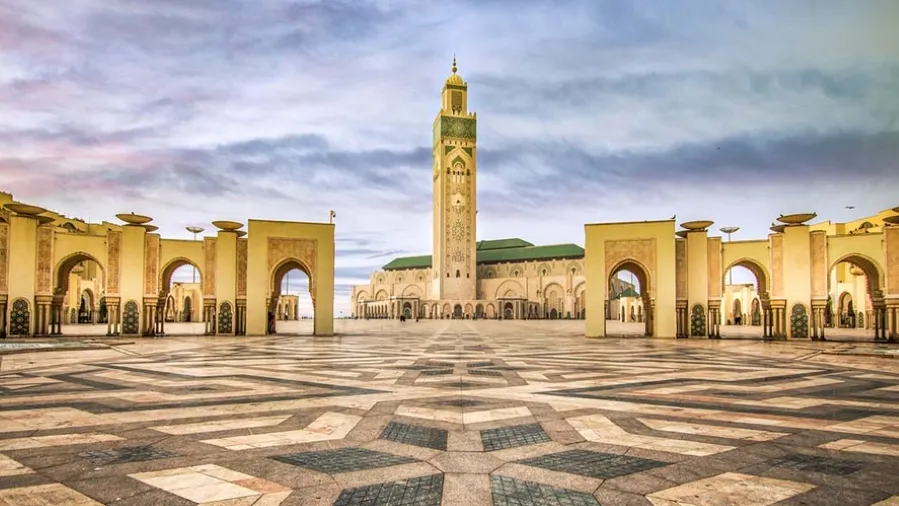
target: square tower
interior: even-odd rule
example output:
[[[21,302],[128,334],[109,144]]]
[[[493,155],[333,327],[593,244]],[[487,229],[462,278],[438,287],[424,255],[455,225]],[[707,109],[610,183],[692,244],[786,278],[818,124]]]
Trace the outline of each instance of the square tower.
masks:
[[[433,140],[433,175],[434,195],[433,252],[432,263],[433,279],[431,298],[435,300],[473,300],[477,298],[476,253],[476,114],[467,112],[467,85],[457,73],[456,61],[454,57],[451,74],[442,89],[442,106],[434,121]]]

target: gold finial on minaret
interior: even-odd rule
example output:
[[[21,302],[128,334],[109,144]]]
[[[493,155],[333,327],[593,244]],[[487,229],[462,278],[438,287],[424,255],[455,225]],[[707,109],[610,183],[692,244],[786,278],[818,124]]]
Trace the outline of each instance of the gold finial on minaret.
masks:
[[[453,61],[451,69],[453,74],[455,74],[457,71],[457,66],[456,57],[454,53],[453,60]]]

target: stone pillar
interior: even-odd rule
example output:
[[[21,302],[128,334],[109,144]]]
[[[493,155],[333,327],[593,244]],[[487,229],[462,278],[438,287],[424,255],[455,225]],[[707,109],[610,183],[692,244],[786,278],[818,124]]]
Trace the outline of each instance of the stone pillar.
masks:
[[[888,303],[889,315],[889,332],[888,337],[891,343],[899,341],[899,300],[894,303]]]
[[[7,300],[5,294],[0,301],[0,339],[6,338],[7,332]]]

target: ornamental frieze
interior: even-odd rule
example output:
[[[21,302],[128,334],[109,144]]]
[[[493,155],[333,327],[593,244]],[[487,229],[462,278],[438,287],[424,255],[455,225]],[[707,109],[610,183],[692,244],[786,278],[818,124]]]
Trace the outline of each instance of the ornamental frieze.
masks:
[[[440,135],[444,138],[453,138],[469,140],[476,140],[476,119],[472,118],[445,116],[441,116],[440,123]]]

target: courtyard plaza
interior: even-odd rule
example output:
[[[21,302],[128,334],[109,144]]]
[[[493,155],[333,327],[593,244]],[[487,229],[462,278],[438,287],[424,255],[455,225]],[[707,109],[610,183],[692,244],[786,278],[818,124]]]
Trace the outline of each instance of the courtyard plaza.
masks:
[[[705,339],[583,338],[583,321],[336,320],[334,337],[279,335],[254,337],[72,338],[7,342],[0,358],[0,505],[202,505],[217,506],[337,505],[830,505],[899,505],[899,361],[876,352],[893,348],[871,343]],[[20,346],[45,344],[38,352]]]

